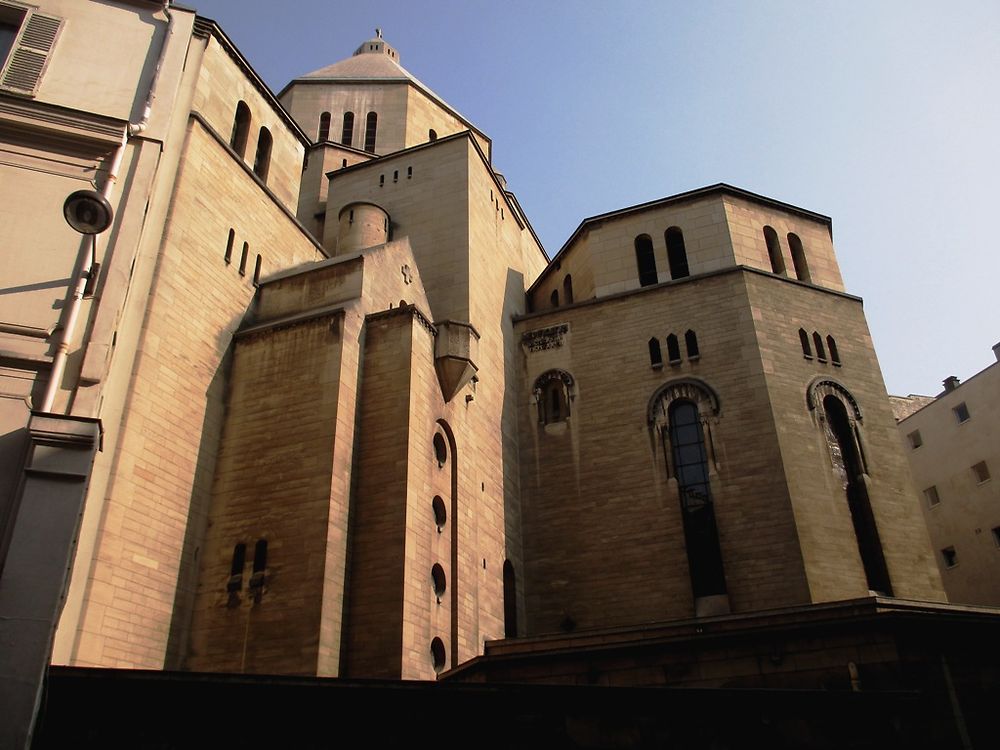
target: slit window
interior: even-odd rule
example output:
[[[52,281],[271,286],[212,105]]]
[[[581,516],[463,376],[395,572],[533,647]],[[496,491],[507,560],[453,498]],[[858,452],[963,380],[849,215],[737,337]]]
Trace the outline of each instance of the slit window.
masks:
[[[928,507],[934,507],[940,504],[941,500],[940,499],[939,493],[936,487],[932,485],[924,490],[923,493]]]
[[[251,122],[251,114],[248,105],[241,100],[237,105],[230,142],[232,148],[240,158],[244,158],[248,139]]]
[[[249,251],[249,247],[248,242],[244,242],[241,253],[241,257],[239,267],[239,271],[240,275],[245,275]]]
[[[838,366],[841,363],[838,350],[835,339],[830,334],[826,338],[827,346],[831,361]]]
[[[785,270],[784,259],[783,259],[778,236],[775,230],[769,226],[765,226],[763,230],[772,272],[778,275],[785,275]]]
[[[232,592],[239,591],[242,587],[242,580],[246,554],[246,545],[243,543],[239,543],[234,546],[231,563],[230,577],[227,583],[227,591]]]
[[[818,332],[813,332],[813,340],[815,347],[817,359],[821,362],[826,362],[826,354],[823,346],[823,342],[822,338]]]
[[[805,253],[801,240],[795,233],[788,233],[787,238],[792,257],[794,269],[798,280],[810,283],[811,279]]]
[[[377,123],[377,114],[373,111],[367,114],[366,119],[364,150],[368,152],[374,153],[376,145]]]
[[[550,296],[550,303],[553,308],[557,308],[560,304],[559,299],[559,295],[558,290],[553,290]]]
[[[635,238],[634,243],[640,286],[647,286],[656,284],[658,280],[656,265],[652,242],[650,235],[642,234]]]
[[[512,638],[517,636],[516,580],[514,568],[510,560],[505,560],[503,566],[503,586],[504,608],[504,634],[506,638]]]
[[[809,335],[804,329],[800,328],[799,331],[799,337],[803,355],[805,358],[812,359],[812,353],[809,340]]]
[[[224,260],[227,265],[231,263],[233,246],[234,246],[235,237],[235,233],[234,229],[230,229],[229,231],[226,249],[224,257]]]
[[[320,142],[324,142],[329,140],[331,117],[330,112],[324,112],[320,115],[317,140]]]
[[[257,147],[253,169],[254,173],[266,184],[269,171],[269,167],[272,145],[272,137],[269,130],[265,127],[261,127],[259,133]]]
[[[563,281],[563,291],[564,303],[568,305],[573,303],[573,287],[571,275],[567,274]]]
[[[667,229],[665,234],[668,262],[671,278],[676,279],[687,277],[690,275],[685,246],[682,232],[679,227],[674,226]]]
[[[349,111],[344,113],[341,140],[341,145],[351,146],[353,141],[354,117],[354,113]]]
[[[260,274],[261,274],[262,256],[259,254],[256,255],[253,277],[253,284],[255,287],[259,286]]]

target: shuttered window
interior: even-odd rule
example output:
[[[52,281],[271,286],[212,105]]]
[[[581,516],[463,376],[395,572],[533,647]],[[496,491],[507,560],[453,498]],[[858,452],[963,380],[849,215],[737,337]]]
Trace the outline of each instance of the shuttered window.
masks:
[[[5,34],[0,34],[0,39],[7,38],[17,29],[7,51],[0,45],[0,54],[3,58],[3,67],[0,73],[0,90],[27,95],[34,95],[37,91],[50,53],[53,47],[61,25],[61,19],[7,3],[0,2],[0,27]]]

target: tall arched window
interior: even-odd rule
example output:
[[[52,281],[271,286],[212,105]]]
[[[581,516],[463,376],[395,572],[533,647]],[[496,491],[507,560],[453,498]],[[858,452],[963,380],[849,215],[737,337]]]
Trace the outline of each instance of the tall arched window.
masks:
[[[353,141],[354,117],[354,112],[348,111],[344,113],[343,121],[341,143],[342,145],[351,146]]]
[[[822,338],[819,333],[814,331],[813,334],[813,340],[815,347],[817,359],[822,362],[827,361]]]
[[[651,367],[662,367],[662,355],[659,340],[655,337],[649,339],[648,346]]]
[[[654,285],[658,282],[656,265],[652,242],[650,236],[646,234],[641,234],[635,238],[634,243],[640,286]]]
[[[550,297],[550,303],[553,308],[558,308],[560,303],[559,300],[559,294],[558,290],[552,290]]]
[[[694,331],[689,329],[685,334],[685,341],[687,353],[689,359],[696,358],[700,356],[698,344],[696,335]]]
[[[835,340],[832,335],[828,335],[826,338],[829,354],[832,362],[838,365],[840,364],[840,359],[838,349]]]
[[[827,438],[830,448],[830,455],[836,471],[842,478],[860,556],[869,589],[887,595],[892,596],[892,589],[887,567],[864,478],[866,472],[856,427],[843,401],[829,388],[824,389],[821,384],[817,391],[821,394],[827,390],[822,402]]]
[[[320,116],[319,120],[318,137],[317,139],[320,143],[329,140],[330,125],[331,121],[331,116],[329,112],[323,112]]]
[[[564,304],[568,305],[573,303],[573,293],[572,276],[568,273],[563,280],[563,292]]]
[[[245,102],[241,101],[237,104],[230,144],[239,157],[243,158],[245,154],[251,122],[251,114],[248,106]]]
[[[667,345],[668,360],[671,364],[681,362],[681,357],[678,338],[676,335],[671,333],[666,339]]]
[[[682,232],[679,227],[674,226],[666,229],[665,236],[669,268],[672,280],[686,277],[690,275],[685,246]]]
[[[799,335],[803,356],[810,359],[812,358],[812,353],[809,340],[809,334],[804,329],[800,328],[799,331]]]
[[[377,114],[373,111],[367,114],[366,119],[364,150],[370,152],[374,153],[376,144],[377,118]]]
[[[272,137],[269,130],[265,127],[261,127],[259,133],[257,147],[253,169],[254,173],[258,175],[262,181],[266,183],[268,176],[272,145]]]
[[[771,226],[766,226],[762,229],[764,235],[771,267],[773,273],[781,275],[785,275],[785,267],[778,236],[775,230]]]
[[[567,421],[570,415],[570,405],[572,398],[573,379],[571,375],[563,370],[548,370],[538,377],[534,383],[533,392],[538,408],[538,416],[540,424],[550,424]]]
[[[792,257],[796,278],[801,281],[810,282],[811,280],[805,253],[801,240],[795,233],[788,233],[787,238]]]

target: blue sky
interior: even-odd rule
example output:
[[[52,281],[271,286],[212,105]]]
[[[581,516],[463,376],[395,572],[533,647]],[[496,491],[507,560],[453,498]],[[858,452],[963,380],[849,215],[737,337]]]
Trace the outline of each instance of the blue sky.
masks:
[[[188,0],[201,14],[218,22],[275,92],[295,77],[346,57],[380,25],[386,40],[400,51],[401,64],[492,137],[495,167],[504,173],[551,257],[584,217],[722,181],[833,217],[838,260],[849,292],[861,296],[889,392],[936,394],[947,374],[966,379],[995,360],[990,347],[1000,341],[999,193],[994,179],[1000,171],[1000,2],[762,0],[757,2],[509,1],[458,0],[433,2],[375,0],[353,3],[307,0],[279,4],[269,0]]]

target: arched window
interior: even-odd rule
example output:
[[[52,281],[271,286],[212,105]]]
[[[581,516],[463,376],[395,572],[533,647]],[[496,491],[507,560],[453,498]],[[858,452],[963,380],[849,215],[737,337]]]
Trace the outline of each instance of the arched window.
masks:
[[[836,389],[818,388],[819,393],[826,392],[822,404],[826,435],[835,471],[842,479],[862,564],[869,590],[892,596],[892,588],[864,477],[866,470],[857,427]]]
[[[237,104],[230,144],[230,146],[242,159],[245,155],[251,122],[251,114],[248,106],[245,102],[241,101]]]
[[[233,246],[234,246],[235,232],[232,228],[229,231],[226,249],[224,256],[224,261],[227,265],[231,263]]]
[[[652,241],[649,235],[645,234],[641,234],[635,238],[634,243],[640,286],[654,285],[658,282],[656,265],[653,248]]]
[[[678,338],[673,334],[669,334],[666,340],[667,344],[668,361],[672,364],[678,363],[681,361],[681,357]]]
[[[343,121],[341,143],[342,145],[351,146],[353,141],[354,117],[354,112],[348,111],[344,113]]]
[[[781,275],[785,275],[785,267],[778,236],[775,230],[771,226],[766,226],[762,229],[764,235],[771,267],[773,273]]]
[[[573,303],[573,291],[572,278],[570,274],[567,274],[563,281],[563,291],[564,303],[568,305]]]
[[[792,257],[793,264],[797,279],[809,283],[811,279],[802,242],[798,236],[793,233],[788,233],[787,238]]]
[[[831,334],[826,337],[827,346],[831,361],[837,365],[841,364],[839,354],[835,340]]]
[[[685,341],[687,353],[689,359],[700,357],[697,339],[695,332],[689,329],[685,334]]]
[[[377,124],[377,114],[373,111],[367,114],[366,119],[364,150],[373,153],[375,152]]]
[[[514,568],[510,560],[505,560],[503,566],[504,624],[504,634],[506,638],[513,638],[517,636],[517,614],[516,591],[516,581]]]
[[[812,359],[812,353],[809,340],[809,335],[804,329],[800,328],[799,331],[799,336],[804,358]]]
[[[329,136],[331,117],[330,112],[324,112],[320,115],[317,141],[324,142],[329,140]]]
[[[253,169],[254,173],[266,184],[268,175],[272,144],[272,137],[269,130],[265,127],[261,127],[259,133],[257,147]]]
[[[662,355],[659,340],[655,337],[648,340],[648,347],[651,367],[662,367]]]
[[[434,129],[430,129],[429,131],[428,138],[429,136],[429,141],[436,141],[438,137],[437,133]]]
[[[822,338],[818,332],[813,332],[813,340],[816,352],[816,356],[819,361],[824,362],[826,361],[826,356]]]
[[[533,391],[538,408],[538,419],[541,424],[550,424],[567,421],[570,416],[570,404],[573,397],[572,390],[574,382],[572,376],[561,370],[549,370],[538,377],[534,384]]]
[[[672,280],[686,277],[690,275],[682,231],[679,227],[674,226],[666,229],[665,236],[669,268]]]
[[[550,296],[550,303],[553,308],[559,307],[559,295],[558,290],[553,290]]]

